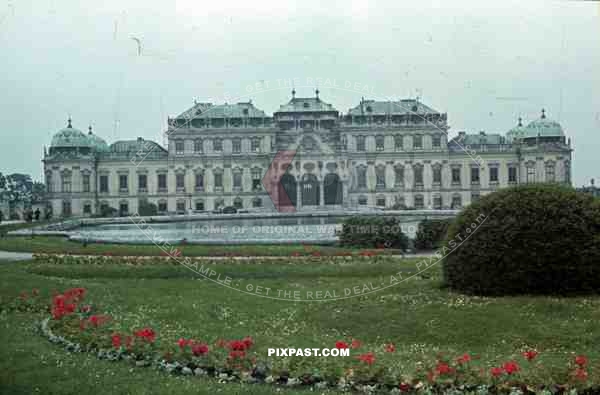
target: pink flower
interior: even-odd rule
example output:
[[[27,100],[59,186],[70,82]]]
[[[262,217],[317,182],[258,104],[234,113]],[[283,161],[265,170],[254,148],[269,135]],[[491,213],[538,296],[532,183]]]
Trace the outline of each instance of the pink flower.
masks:
[[[207,354],[209,352],[209,348],[207,344],[201,343],[197,344],[193,344],[192,347],[192,354],[195,356],[199,356]]]
[[[354,349],[360,348],[362,344],[359,340],[355,339],[352,339],[351,344],[351,348]]]
[[[447,363],[439,361],[437,365],[435,371],[440,375],[445,375],[450,374],[454,372],[454,369],[447,364]]]
[[[396,350],[396,348],[394,344],[392,343],[390,343],[385,346],[385,348],[386,352],[391,353],[395,352]]]
[[[178,345],[180,349],[184,349],[187,345],[188,344],[188,340],[184,339],[185,338],[180,338],[177,342]]]
[[[121,345],[122,343],[122,339],[120,334],[116,333],[111,336],[111,339],[113,347],[118,349]]]
[[[588,374],[586,370],[582,368],[578,368],[574,371],[573,376],[577,379],[582,381],[586,381],[588,377]]]

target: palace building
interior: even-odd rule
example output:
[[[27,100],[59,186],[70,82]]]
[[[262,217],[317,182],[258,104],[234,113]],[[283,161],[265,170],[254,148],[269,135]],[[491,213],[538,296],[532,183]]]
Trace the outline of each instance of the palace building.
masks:
[[[317,89],[314,97],[297,98],[294,90],[289,102],[280,106],[271,116],[254,106],[251,101],[229,104],[198,103],[178,116],[169,119],[167,130],[168,147],[143,139],[117,141],[109,145],[89,128],[87,134],[75,128],[69,118],[67,127],[57,132],[43,158],[49,205],[55,216],[115,214],[126,215],[137,212],[139,205],[147,202],[155,204],[159,213],[169,214],[211,210],[232,206],[237,208],[273,210],[281,204],[276,201],[285,192],[287,204],[299,211],[323,208],[357,208],[361,206],[375,206],[391,209],[440,209],[459,208],[499,188],[523,183],[544,182],[571,183],[571,144],[560,124],[547,118],[543,109],[540,117],[524,126],[520,118],[517,126],[502,134],[460,132],[457,137],[448,140],[448,116],[416,100],[380,101],[364,99],[343,114],[321,99]],[[285,172],[273,190],[263,184],[263,178],[270,167],[284,167]],[[290,163],[277,163],[273,161],[281,150],[294,155]]]

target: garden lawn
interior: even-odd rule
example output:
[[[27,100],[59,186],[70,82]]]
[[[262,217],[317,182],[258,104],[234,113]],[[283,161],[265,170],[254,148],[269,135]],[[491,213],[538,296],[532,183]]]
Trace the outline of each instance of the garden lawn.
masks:
[[[104,243],[91,243],[85,246],[79,242],[71,241],[64,237],[56,236],[9,236],[0,238],[0,250],[18,252],[48,253],[86,255],[98,255],[109,254],[117,256],[160,256],[164,250],[169,251],[169,246],[161,248],[155,245],[114,244]],[[323,255],[334,255],[349,252],[357,252],[359,248],[349,248],[329,246],[307,245],[258,245],[187,245],[177,246],[184,256],[226,256],[230,255],[241,256],[290,256],[294,254],[310,255],[316,251]],[[379,250],[386,254],[401,253],[391,249]]]
[[[112,316],[117,330],[127,332],[147,326],[155,328],[161,348],[175,348],[180,337],[199,339],[212,344],[218,338],[234,339],[252,336],[259,359],[269,362],[276,373],[287,369],[293,374],[330,370],[343,371],[357,362],[353,356],[372,350],[376,355],[375,364],[381,364],[400,375],[412,375],[421,361],[430,366],[440,351],[453,358],[466,353],[476,356],[486,369],[514,359],[526,370],[521,351],[536,348],[545,368],[524,379],[534,384],[566,381],[565,366],[577,354],[585,354],[596,368],[600,359],[600,332],[596,329],[600,316],[600,297],[562,298],[536,297],[484,298],[451,293],[442,288],[439,267],[434,267],[426,273],[374,294],[336,301],[320,302],[292,302],[253,297],[209,282],[177,264],[151,263],[132,265],[108,263],[96,264],[25,262],[0,264],[0,295],[3,312],[0,316],[0,393],[176,393],[219,393],[272,394],[275,388],[264,385],[221,384],[209,379],[193,377],[174,377],[146,368],[133,368],[125,362],[100,361],[88,355],[70,354],[34,333],[34,321],[45,316],[40,313],[9,312],[4,308],[23,292],[38,288],[42,297],[50,301],[51,292],[79,286],[87,289],[86,301],[101,306],[101,311]],[[406,277],[415,271],[415,261],[379,257],[344,260],[329,258],[236,263],[227,261],[214,264],[221,275],[228,275],[243,287],[252,284],[274,289],[305,290],[343,289],[370,283],[376,284],[389,275],[403,271]],[[359,339],[363,345],[348,358],[290,357],[267,357],[267,347],[333,348],[337,340]],[[590,368],[589,382],[600,383],[597,370]],[[396,352],[385,354],[384,347],[391,342],[395,344]]]

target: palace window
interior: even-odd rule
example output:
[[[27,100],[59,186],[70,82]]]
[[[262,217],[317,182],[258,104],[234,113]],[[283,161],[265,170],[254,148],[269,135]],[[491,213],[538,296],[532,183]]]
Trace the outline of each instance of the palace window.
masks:
[[[433,148],[440,148],[441,146],[441,136],[439,135],[434,135],[432,138],[432,144]]]
[[[195,176],[195,190],[198,191],[202,191],[204,188],[204,177],[203,173],[197,173]]]
[[[224,200],[221,198],[219,198],[215,200],[214,205],[214,209],[218,209],[224,206]]]
[[[251,151],[256,153],[260,152],[260,140],[257,138],[252,138],[251,143]]]
[[[356,136],[356,150],[359,151],[365,151],[365,136]]]
[[[262,207],[262,199],[257,197],[252,200],[252,205],[255,209],[256,208]]]
[[[184,141],[182,140],[177,140],[175,143],[175,147],[176,155],[183,155],[184,153]]]
[[[259,190],[261,187],[261,169],[260,169],[254,168],[256,169],[252,169],[252,189],[255,190]]]
[[[220,152],[223,150],[222,141],[221,139],[217,138],[213,140],[213,150],[216,152]]]
[[[122,192],[127,192],[128,190],[128,176],[123,174],[119,175],[119,191]]]
[[[415,166],[414,169],[414,182],[415,186],[422,186],[423,184],[423,167],[421,166]]]
[[[534,183],[536,180],[536,171],[535,167],[531,166],[529,167],[527,167],[527,177],[526,182],[529,183]]]
[[[546,182],[555,182],[555,166],[554,162],[548,162],[545,167],[546,178]]]
[[[493,183],[498,183],[499,178],[498,175],[498,168],[496,167],[491,167],[489,168],[490,174],[490,182]]]
[[[86,174],[83,174],[82,177],[82,192],[90,192],[90,175]]]
[[[101,193],[108,193],[108,176],[106,175],[102,175],[99,177],[100,187],[100,189],[99,187]]]
[[[71,205],[71,201],[66,200],[62,202],[62,215],[65,216],[69,216],[72,214]]]
[[[386,187],[385,182],[385,167],[381,166],[376,168],[376,188],[381,189],[385,188]]]
[[[417,209],[423,209],[424,207],[424,199],[423,195],[415,195],[414,200],[414,208]]]
[[[233,206],[237,209],[242,209],[243,207],[243,202],[241,198],[237,197],[234,199]]]
[[[233,188],[241,188],[242,186],[242,173],[238,171],[239,172],[234,172],[233,177]]]
[[[433,184],[441,184],[442,176],[442,170],[441,166],[434,166],[433,169]]]
[[[178,200],[176,203],[176,209],[177,213],[184,213],[186,209],[185,201],[181,200]]]
[[[139,174],[138,177],[138,191],[141,192],[146,192],[147,190],[147,175],[143,174]]]
[[[166,213],[167,211],[167,202],[163,200],[158,202],[158,212],[161,213]]]
[[[386,205],[386,201],[385,196],[378,196],[376,200],[376,205],[380,207],[385,207]]]
[[[508,169],[508,182],[511,183],[516,183],[517,181],[517,168],[513,166],[510,166]]]
[[[86,214],[91,214],[92,210],[92,207],[90,203],[85,203],[83,207],[83,213]]]
[[[194,140],[194,152],[197,153],[202,153],[203,151],[203,142],[201,139],[198,139]]]
[[[458,209],[462,207],[462,199],[460,195],[455,195],[452,197],[452,201],[451,208],[454,209]]]
[[[452,168],[452,183],[455,184],[461,184],[461,170],[462,169],[454,167],[456,168]]]
[[[223,186],[222,178],[223,178],[221,173],[215,173],[214,176],[214,187],[217,188],[222,188]]]
[[[398,151],[402,151],[403,149],[403,136],[401,135],[396,135],[394,136],[394,140],[395,150]]]
[[[396,187],[400,187],[403,186],[404,182],[404,167],[399,166],[401,167],[395,167],[395,185]]]
[[[205,210],[205,206],[204,201],[196,201],[195,205],[195,209],[198,211],[203,211]]]
[[[241,153],[241,139],[237,138],[236,138],[232,140],[232,152],[235,153]]]
[[[471,203],[473,203],[477,202],[480,198],[480,193],[478,192],[472,192],[471,195]]]
[[[62,192],[65,193],[70,193],[72,190],[71,185],[71,175],[70,173],[66,173],[62,175]]]
[[[167,190],[167,175],[165,174],[158,174],[158,188],[159,192],[163,192]]]
[[[416,149],[422,149],[423,147],[423,136],[421,135],[417,135],[413,136],[413,148]]]
[[[184,174],[180,173],[181,174],[176,174],[176,186],[177,192],[181,192],[185,190],[185,179]]]
[[[438,195],[437,195],[433,197],[433,209],[439,210],[442,209],[442,197]]]
[[[471,184],[479,184],[480,182],[480,171],[479,167],[472,167],[471,170]]]
[[[385,139],[383,135],[377,135],[375,139],[376,141],[376,150],[379,151],[384,151],[384,145]]]
[[[121,202],[119,206],[119,215],[122,217],[127,216],[129,212],[128,207],[128,203],[126,202]]]
[[[358,188],[366,188],[367,186],[366,168],[360,166],[357,170],[357,180]]]
[[[362,206],[366,206],[368,204],[368,200],[366,196],[360,196],[358,199],[358,204]]]

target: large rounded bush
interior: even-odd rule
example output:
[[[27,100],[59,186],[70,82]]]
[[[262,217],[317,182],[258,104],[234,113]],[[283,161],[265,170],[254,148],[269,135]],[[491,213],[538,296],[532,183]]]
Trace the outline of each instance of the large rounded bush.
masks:
[[[485,295],[526,294],[574,294],[600,291],[600,199],[578,192],[568,187],[546,184],[537,184],[504,189],[485,196],[462,211],[450,227],[445,245],[449,253],[442,263],[445,282],[450,288],[467,293]]]

